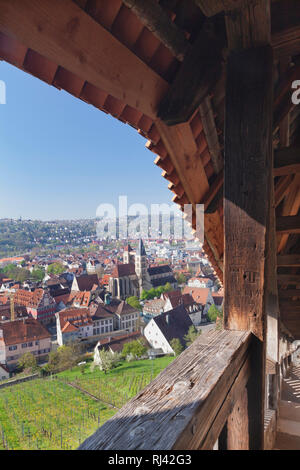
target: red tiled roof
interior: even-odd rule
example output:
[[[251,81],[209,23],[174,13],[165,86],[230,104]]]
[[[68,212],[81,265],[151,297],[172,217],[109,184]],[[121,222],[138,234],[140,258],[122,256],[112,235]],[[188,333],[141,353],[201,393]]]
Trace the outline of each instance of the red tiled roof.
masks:
[[[3,333],[3,341],[5,345],[13,345],[22,343],[30,341],[40,340],[42,339],[51,338],[51,335],[41,323],[33,318],[26,318],[28,319],[19,320],[11,322],[1,324],[0,329]]]
[[[118,278],[131,275],[135,275],[136,274],[135,269],[135,265],[133,263],[129,263],[129,264],[117,264],[112,272],[112,277],[114,278]]]
[[[196,303],[203,305],[206,305],[208,296],[210,292],[210,289],[208,288],[200,288],[190,287],[186,286],[183,291],[183,294],[190,294]]]

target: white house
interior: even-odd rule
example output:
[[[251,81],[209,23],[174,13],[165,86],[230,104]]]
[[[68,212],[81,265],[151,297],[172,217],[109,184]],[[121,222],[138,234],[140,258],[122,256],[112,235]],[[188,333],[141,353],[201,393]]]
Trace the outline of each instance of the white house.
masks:
[[[184,346],[184,337],[188,332],[189,329],[193,324],[183,305],[180,305],[172,310],[161,314],[151,319],[144,329],[144,335],[150,345],[154,349],[162,349],[165,354],[175,354],[170,343],[172,340],[178,338]]]

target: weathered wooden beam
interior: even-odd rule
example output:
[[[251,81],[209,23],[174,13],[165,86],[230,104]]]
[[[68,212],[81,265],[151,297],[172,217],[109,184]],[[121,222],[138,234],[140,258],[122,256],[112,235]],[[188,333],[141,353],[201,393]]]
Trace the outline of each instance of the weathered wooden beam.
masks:
[[[275,151],[274,159],[274,169],[273,174],[276,178],[276,176],[280,176],[298,173],[300,173],[300,147],[286,147]]]
[[[275,187],[275,199],[274,204],[275,202],[275,208],[279,205],[284,198],[288,192],[293,179],[293,175],[290,175],[280,178]]]
[[[229,415],[227,427],[227,450],[249,450],[249,433],[248,410],[248,395],[246,386],[242,393],[236,402],[230,415]]]
[[[90,83],[150,117],[155,117],[158,106],[168,87],[167,83],[132,52],[123,45],[89,15],[70,0],[45,0],[41,2],[37,0],[0,0],[0,31],[19,40],[20,42]]]
[[[227,33],[228,45],[229,49],[243,49],[251,47],[254,45],[259,46],[270,44],[271,40],[271,21],[270,4],[269,0],[243,0],[241,8],[227,13],[225,19]]]
[[[282,0],[278,1],[273,1],[271,7],[272,29],[272,44],[274,51],[275,57],[280,58],[298,54],[300,49],[300,5],[298,0]]]
[[[300,175],[296,174],[294,177],[289,190],[286,196],[281,209],[281,216],[296,216],[300,208]],[[278,235],[279,238],[277,251],[282,252],[285,248],[287,244],[289,237],[289,233]]]
[[[204,99],[211,91],[221,74],[223,57],[222,52],[224,45],[222,40],[216,36],[212,29],[208,28],[201,31],[191,50],[187,54],[169,90],[161,102],[158,113],[158,117],[162,119],[167,125],[174,125],[188,121],[198,107]]]
[[[286,299],[299,298],[300,300],[300,289],[280,289],[278,293],[280,299]]]
[[[300,284],[300,275],[298,274],[279,274],[278,273],[277,278],[279,284],[292,285],[296,285]]]
[[[253,336],[248,332],[223,331],[211,331],[206,335],[202,335],[186,350],[171,363],[159,376],[101,427],[80,446],[80,450],[136,450],[140,449],[145,450],[187,450],[200,449],[211,441],[217,429],[214,425],[220,415],[222,421],[227,418],[235,398],[241,394],[245,383],[249,376],[248,352]]]
[[[190,47],[190,44],[186,38],[182,30],[181,30],[173,23],[168,15],[162,7],[158,4],[156,0],[122,0],[124,4],[134,12],[145,26],[172,52],[179,61],[183,61],[186,54]]]
[[[287,255],[278,255],[277,258],[277,267],[300,267],[300,254],[291,254]]]
[[[241,8],[245,2],[245,0],[208,0],[210,1],[204,0],[194,0],[195,2],[206,16],[209,17],[213,16],[223,11],[236,10],[234,9]]]
[[[228,62],[227,77],[225,129],[224,208],[225,250],[225,293],[224,316],[225,327],[230,329],[251,330],[257,338],[257,343],[253,351],[256,362],[256,370],[249,393],[249,418],[251,425],[249,440],[251,449],[263,448],[264,396],[266,317],[265,305],[266,285],[265,274],[269,247],[268,236],[269,236],[273,158],[272,148],[273,74],[273,54],[270,46],[253,47],[245,50],[239,49],[249,44],[246,39],[239,42],[232,37],[232,44],[238,44],[238,49],[231,52]]]
[[[215,119],[211,103],[211,99],[208,95],[199,106],[199,110],[204,131],[215,173],[218,174],[223,167],[223,158],[220,144],[216,126]]]
[[[279,234],[299,234],[300,232],[300,216],[284,216],[280,217],[277,217],[276,224],[276,232]]]

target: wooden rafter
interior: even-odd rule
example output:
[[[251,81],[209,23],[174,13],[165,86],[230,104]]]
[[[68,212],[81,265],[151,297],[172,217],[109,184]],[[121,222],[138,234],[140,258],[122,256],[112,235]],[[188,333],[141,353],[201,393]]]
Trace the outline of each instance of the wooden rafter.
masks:
[[[278,217],[276,221],[276,229],[277,233],[284,234],[300,234],[300,216],[285,216],[281,217]]]
[[[179,61],[183,61],[186,54],[190,47],[190,44],[183,33],[171,20],[163,8],[162,9],[156,0],[122,0],[124,4],[134,12],[138,16],[141,21],[165,46],[171,50],[174,55]]]
[[[300,173],[300,147],[288,147],[275,151],[274,160],[274,173],[273,171],[274,176],[280,176],[293,174]]]
[[[203,29],[199,34],[197,39],[192,48],[186,56],[168,92],[162,101],[159,108],[158,115],[166,124],[171,125],[179,124],[188,121],[194,113],[197,108],[210,92],[220,76],[222,71],[222,63],[223,59],[222,52],[224,47],[223,40],[216,36],[210,24],[207,28]]]
[[[56,63],[58,57],[60,61],[59,65],[104,91],[121,100],[150,117],[155,117],[158,106],[168,88],[168,84],[133,53],[116,39],[97,22],[70,0],[45,0],[41,2],[37,0],[0,0],[0,31],[19,40],[23,44]]]

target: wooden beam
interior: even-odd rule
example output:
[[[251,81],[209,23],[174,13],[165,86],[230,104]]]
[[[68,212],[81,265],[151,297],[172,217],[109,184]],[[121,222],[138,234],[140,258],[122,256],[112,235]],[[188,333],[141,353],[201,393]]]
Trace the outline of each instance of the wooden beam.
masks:
[[[300,267],[300,254],[291,254],[287,255],[278,255],[277,258],[277,267]]]
[[[223,167],[223,158],[220,144],[216,126],[215,119],[212,107],[211,101],[211,97],[207,96],[199,106],[199,110],[204,131],[215,173],[218,174]]]
[[[300,48],[300,5],[298,0],[281,0],[279,1],[273,1],[271,6],[272,22],[272,44],[274,51],[275,57],[280,58],[299,54]]]
[[[297,215],[300,207],[300,175],[296,174],[294,178],[283,204],[281,212],[281,216],[293,216]],[[277,251],[282,252],[285,248],[288,241],[289,235],[290,234],[286,233],[278,236],[279,238]]]
[[[168,89],[168,84],[133,53],[112,36],[108,31],[70,0],[43,0],[43,3],[38,0],[0,0],[0,31],[19,40],[20,42],[90,83],[150,117],[154,118],[159,104]]]
[[[276,224],[276,232],[279,234],[299,234],[300,232],[300,216],[285,216],[281,217],[277,217]]]
[[[277,278],[279,284],[292,285],[296,285],[300,284],[300,275],[298,274],[279,274],[278,273]]]
[[[298,173],[300,173],[300,147],[286,147],[275,151],[274,159],[274,169],[273,173],[274,177]]]
[[[234,399],[242,393],[243,387],[250,373],[248,359],[248,352],[253,338],[249,332],[222,331],[210,332],[197,338],[195,342],[179,356],[150,384],[139,394],[131,400],[116,414],[83,443],[79,449],[92,450],[100,449],[111,450],[115,449],[138,450],[191,450],[201,449],[204,444],[213,441],[209,436],[213,436],[217,429],[214,425],[220,415],[221,420],[226,420]]]
[[[299,298],[300,300],[300,290],[298,289],[281,289],[278,294],[280,299],[286,299]]]
[[[239,8],[243,7],[242,6],[245,2],[245,0],[208,0],[210,1],[204,0],[194,0],[195,2],[206,16],[209,17],[213,16],[223,11],[227,11],[232,10]]]
[[[164,9],[158,4],[156,0],[122,0],[124,4],[134,12],[145,26],[169,49],[179,61],[183,61],[184,57],[191,46],[184,34],[172,21]]]
[[[271,40],[271,21],[270,4],[269,0],[257,0],[254,2],[251,0],[244,0],[240,9],[229,12],[225,16],[228,44],[229,49],[244,49],[254,46],[252,45],[259,46],[270,44]]]
[[[204,99],[210,93],[221,74],[222,70],[222,51],[224,46],[223,41],[215,35],[214,31],[209,28],[201,31],[195,43],[190,51],[186,56],[167,94],[163,99],[159,108],[158,115],[167,125],[174,125],[188,121],[198,107]]]
[[[289,190],[293,179],[293,175],[289,175],[280,178],[275,187],[275,208],[278,206],[285,197]]]
[[[249,445],[251,449],[263,448],[264,396],[266,319],[265,300],[267,286],[265,276],[269,246],[269,236],[273,158],[272,151],[273,69],[273,55],[270,45],[232,51],[228,59],[227,78],[225,127],[224,216],[225,240],[225,285],[224,320],[226,329],[251,330],[257,339],[252,355],[256,363],[256,368],[249,391],[249,419],[251,430],[249,438]],[[246,40],[236,41],[232,37],[232,44],[238,44],[238,48],[249,44]]]

